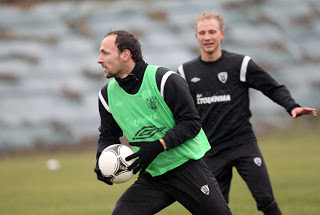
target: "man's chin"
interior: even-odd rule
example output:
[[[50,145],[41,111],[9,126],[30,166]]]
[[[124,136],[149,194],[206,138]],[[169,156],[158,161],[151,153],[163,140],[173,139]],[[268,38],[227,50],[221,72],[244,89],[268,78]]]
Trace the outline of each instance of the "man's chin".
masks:
[[[209,56],[210,55],[214,53],[214,49],[208,49],[203,51],[205,51],[205,54],[206,52]]]

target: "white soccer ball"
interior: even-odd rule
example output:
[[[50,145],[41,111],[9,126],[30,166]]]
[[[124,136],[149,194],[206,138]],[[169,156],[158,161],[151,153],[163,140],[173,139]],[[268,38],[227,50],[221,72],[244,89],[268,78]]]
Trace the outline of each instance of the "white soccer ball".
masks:
[[[129,161],[126,161],[125,158],[130,155],[134,153],[132,149],[129,147],[125,145],[119,144],[113,144],[115,145],[111,145],[103,150],[99,158],[98,163],[99,168],[103,176],[109,178],[110,181],[117,184],[126,182],[130,180],[134,175],[132,170],[130,171],[126,168],[129,166],[137,159],[133,159]]]
[[[60,164],[59,160],[55,159],[51,159],[47,160],[46,164],[48,169],[51,170],[58,170],[60,168]]]

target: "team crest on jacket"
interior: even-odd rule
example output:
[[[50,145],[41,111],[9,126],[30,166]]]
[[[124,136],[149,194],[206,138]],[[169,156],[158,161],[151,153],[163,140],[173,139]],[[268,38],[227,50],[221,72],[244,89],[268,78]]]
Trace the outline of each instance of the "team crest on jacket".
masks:
[[[260,157],[256,157],[252,160],[254,160],[254,162],[257,166],[261,166],[262,162],[261,158]]]
[[[157,110],[159,103],[157,98],[155,97],[157,96],[154,96],[147,98],[146,101],[147,104],[150,109],[154,111],[158,111]]]
[[[217,75],[219,79],[222,83],[226,83],[228,77],[228,73],[226,72],[219,72],[221,73],[217,73],[219,74]]]
[[[205,195],[209,195],[210,191],[209,187],[206,183],[206,185],[203,185],[200,189]]]

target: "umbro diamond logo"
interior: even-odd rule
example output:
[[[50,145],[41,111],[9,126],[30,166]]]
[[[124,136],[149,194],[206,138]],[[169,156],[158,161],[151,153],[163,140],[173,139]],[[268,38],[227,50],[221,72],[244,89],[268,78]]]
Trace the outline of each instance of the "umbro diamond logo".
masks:
[[[209,187],[206,183],[206,185],[203,185],[200,189],[205,195],[209,195],[210,191]]]
[[[162,127],[158,128],[154,126],[146,126],[142,128],[134,135],[133,140],[144,139],[150,138],[151,137],[157,133],[158,132],[160,132],[166,128],[164,127]]]
[[[194,83],[195,83],[201,80],[201,79],[197,77],[193,77],[190,81]]]

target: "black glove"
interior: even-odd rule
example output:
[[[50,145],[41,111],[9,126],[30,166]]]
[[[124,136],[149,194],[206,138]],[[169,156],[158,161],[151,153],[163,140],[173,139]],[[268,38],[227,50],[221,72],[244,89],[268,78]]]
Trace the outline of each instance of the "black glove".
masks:
[[[138,159],[131,164],[128,168],[129,171],[133,169],[133,173],[136,174],[141,169],[140,173],[143,173],[152,161],[157,157],[159,153],[163,152],[164,150],[163,146],[159,140],[155,140],[157,141],[141,142],[132,142],[128,143],[132,146],[136,146],[141,148],[140,149],[139,151],[125,158],[126,162],[134,158],[138,157]]]
[[[103,176],[99,168],[98,167],[97,165],[94,170],[94,171],[97,175],[97,179],[103,182],[104,182],[109,185],[113,185],[113,184],[110,180],[110,178],[106,177]]]

